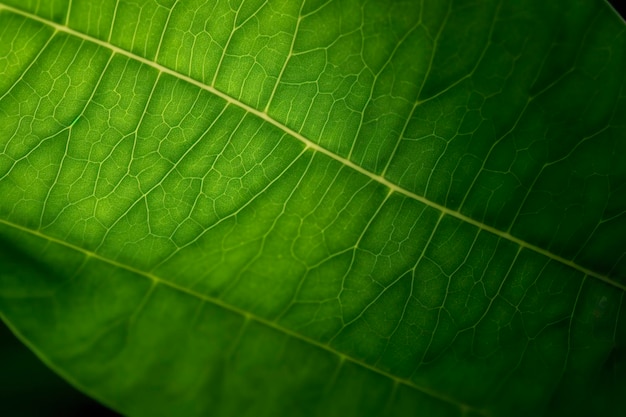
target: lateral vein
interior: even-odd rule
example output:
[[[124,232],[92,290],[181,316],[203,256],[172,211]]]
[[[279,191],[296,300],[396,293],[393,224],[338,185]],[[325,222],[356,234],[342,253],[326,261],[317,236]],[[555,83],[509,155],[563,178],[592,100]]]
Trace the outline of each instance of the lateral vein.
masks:
[[[419,385],[408,379],[398,377],[363,361],[349,356],[327,345],[291,330],[277,323],[243,310],[220,299],[200,293],[176,284],[152,273],[144,271],[85,249],[81,247],[24,226],[0,219],[0,224],[47,241],[70,249],[82,254],[87,258],[91,258],[148,279],[153,282],[191,296],[248,319],[253,320],[260,324],[280,332],[290,337],[294,338],[321,349],[373,372],[388,378],[396,383],[401,384],[421,392],[426,395],[457,406],[463,410],[471,410],[482,413],[482,411],[459,401],[442,393],[424,386]]]
[[[215,88],[157,63],[111,44],[72,29],[65,26],[4,4],[0,4],[0,10],[4,9],[50,26],[57,30],[104,47],[117,54],[122,55],[151,67],[162,73],[168,74],[209,92],[238,107],[260,118],[300,141],[308,148],[325,155],[356,171],[393,191],[438,210],[445,214],[463,221],[501,238],[512,242],[526,249],[533,251],[574,269],[584,274],[595,278],[619,289],[626,292],[626,285],[616,281],[605,275],[599,273],[533,244],[527,242],[508,233],[481,222],[405,189],[382,176],[367,170],[351,161],[328,150],[274,119],[264,112],[256,109],[238,100]]]

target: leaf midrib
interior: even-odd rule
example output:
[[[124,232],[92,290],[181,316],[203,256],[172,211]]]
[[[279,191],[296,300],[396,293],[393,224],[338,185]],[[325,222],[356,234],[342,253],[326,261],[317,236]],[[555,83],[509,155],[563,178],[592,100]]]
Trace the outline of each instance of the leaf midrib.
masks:
[[[234,98],[211,86],[114,45],[74,30],[66,26],[4,4],[0,3],[0,11],[5,10],[39,22],[51,27],[57,32],[63,32],[108,49],[113,53],[121,55],[142,63],[159,71],[170,75],[211,93],[273,125],[303,143],[306,148],[319,152],[364,175],[386,187],[392,192],[396,192],[481,229],[579,271],[584,274],[595,278],[621,290],[626,292],[626,286],[606,276],[516,237],[507,232],[502,231],[405,189],[383,177],[365,169],[351,161],[338,155],[319,145],[271,117],[264,111],[258,110]],[[464,412],[475,411],[484,414],[484,410],[479,410],[433,389],[419,385],[408,379],[400,378],[374,366],[336,350],[332,347],[293,331],[276,323],[227,303],[220,299],[209,296],[178,285],[158,276],[108,258],[67,242],[15,223],[0,218],[0,223],[20,231],[68,248],[81,253],[86,257],[93,258],[150,280],[156,284],[161,284],[173,290],[187,294],[254,321],[337,356],[342,360],[346,360],[390,379],[396,384],[401,384],[435,398],[457,406]]]
[[[289,337],[299,340],[328,352],[339,357],[341,361],[348,361],[390,379],[396,384],[404,385],[436,399],[458,406],[463,411],[474,411],[484,415],[484,411],[480,410],[433,389],[417,384],[409,379],[399,377],[358,359],[345,354],[328,345],[298,333],[277,323],[256,315],[225,302],[221,299],[197,292],[169,281],[155,274],[137,269],[132,266],[114,260],[38,231],[0,218],[0,224],[67,248],[82,254],[87,258],[94,259],[150,280],[156,285],[162,285],[171,289],[191,296],[214,305],[225,310],[236,314],[282,333]]]
[[[351,161],[332,152],[308,139],[301,134],[272,118],[267,113],[256,109],[232,97],[213,87],[145,58],[106,42],[30,13],[0,3],[0,10],[4,9],[42,23],[53,28],[57,31],[66,33],[84,40],[101,46],[110,50],[114,53],[125,56],[149,66],[162,73],[168,74],[217,96],[229,103],[242,109],[254,115],[271,124],[304,144],[308,148],[325,155],[373,180],[386,187],[392,192],[396,192],[433,208],[445,214],[470,224],[492,234],[572,268],[584,274],[595,278],[626,292],[626,284],[622,284],[605,275],[592,270],[517,237],[474,219],[405,189],[382,176],[367,170]]]

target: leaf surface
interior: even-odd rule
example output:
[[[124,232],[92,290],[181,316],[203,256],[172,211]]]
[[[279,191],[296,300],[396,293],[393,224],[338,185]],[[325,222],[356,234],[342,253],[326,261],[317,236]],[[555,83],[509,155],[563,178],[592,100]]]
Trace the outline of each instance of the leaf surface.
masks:
[[[620,415],[626,388],[626,163],[626,25],[603,1],[572,2],[567,9],[549,2],[281,1],[21,1],[3,0],[0,9],[0,311],[4,320],[38,356],[78,387],[127,416],[435,416]]]

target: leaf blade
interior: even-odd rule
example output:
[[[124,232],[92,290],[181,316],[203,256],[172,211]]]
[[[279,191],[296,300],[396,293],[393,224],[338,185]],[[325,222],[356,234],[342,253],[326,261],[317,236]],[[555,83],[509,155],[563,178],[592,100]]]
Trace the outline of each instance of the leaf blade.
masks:
[[[534,316],[531,312],[522,313],[518,307],[525,302],[537,309],[537,300],[522,298],[514,292],[508,295],[519,304],[513,304],[499,291],[510,289],[510,281],[523,283],[520,287],[535,291],[544,299],[553,302],[550,285],[562,287],[563,283],[553,283],[552,278],[571,274],[574,278],[566,292],[569,298],[555,313],[547,314],[543,319],[551,317],[558,323],[569,320],[573,322],[578,296],[586,280],[585,274],[606,281],[622,291],[624,285],[602,274],[577,265],[572,261],[511,236],[508,232],[484,224],[450,208],[437,202],[437,197],[433,201],[398,186],[380,176],[304,137],[258,110],[187,76],[182,76],[175,71],[108,44],[78,34],[78,38],[88,41],[92,49],[96,45],[110,49],[115,55],[110,62],[117,59],[115,66],[121,66],[120,62],[131,62],[121,56],[140,63],[140,67],[150,67],[146,73],[154,73],[153,69],[159,70],[149,94],[145,94],[145,109],[135,127],[129,123],[129,134],[135,136],[132,147],[115,144],[118,154],[104,152],[100,157],[91,149],[88,154],[80,148],[75,155],[89,155],[84,161],[93,162],[93,158],[106,158],[100,162],[130,155],[126,189],[117,195],[135,195],[127,202],[118,199],[117,205],[124,207],[107,220],[103,215],[106,211],[93,211],[102,225],[100,235],[85,225],[72,226],[72,220],[93,209],[94,202],[89,202],[89,194],[72,195],[72,189],[82,177],[75,174],[81,170],[73,167],[73,177],[63,178],[61,164],[57,175],[51,177],[46,197],[39,199],[41,203],[64,208],[47,220],[44,209],[29,206],[19,215],[26,219],[40,218],[40,225],[48,226],[47,232],[56,238],[76,242],[76,247],[86,246],[123,266],[127,263],[138,265],[138,270],[166,272],[172,282],[191,288],[202,287],[202,292],[225,299],[228,303],[272,320],[276,317],[306,335],[308,331],[317,338],[328,339],[358,361],[365,357],[365,363],[377,367],[396,367],[398,372],[405,372],[397,355],[407,358],[406,345],[391,342],[399,328],[403,331],[405,340],[410,340],[408,357],[417,358],[417,368],[426,368],[418,374],[411,374],[411,380],[424,382],[424,386],[436,386],[444,392],[451,392],[455,398],[466,398],[472,404],[487,404],[495,400],[484,392],[466,393],[455,376],[441,377],[454,361],[450,355],[438,367],[439,371],[426,371],[432,360],[440,359],[439,355],[429,353],[433,345],[442,353],[449,349],[459,349],[457,345],[449,345],[456,320],[465,315],[458,300],[455,305],[447,298],[458,277],[469,277],[474,263],[480,265],[479,258],[492,251],[488,263],[478,268],[484,274],[473,284],[484,285],[482,278],[486,276],[490,262],[498,258],[502,239],[510,242],[501,244],[506,248],[512,243],[520,247],[508,254],[509,266],[501,281],[483,301],[487,307],[473,329],[481,328],[483,343],[491,339],[502,346],[524,340],[507,332],[514,328],[525,334],[524,314]],[[205,138],[201,137],[193,142],[206,128],[202,127],[188,137],[194,121],[204,119],[222,121],[229,114],[224,130],[236,133],[225,137],[224,145],[215,145],[223,150],[212,163],[204,162],[204,166],[215,166],[220,157],[224,161],[218,171],[220,176],[215,180],[205,182],[235,189],[222,188],[220,192],[204,188],[199,192],[191,171],[181,173],[187,152],[194,153]],[[204,212],[194,218],[190,213],[198,207],[198,197],[213,192],[215,197],[223,195],[226,189],[226,197],[254,196],[245,204],[225,204],[237,209],[226,215],[213,224]],[[525,380],[518,367],[527,352],[514,350],[492,374],[491,386],[496,387],[500,384],[499,379],[509,374],[516,374],[515,384]],[[408,252],[408,264],[414,263],[399,276],[388,272],[390,268],[385,266],[387,257],[398,252],[394,246]],[[394,236],[395,224],[404,216],[414,216],[414,212],[425,213],[434,208],[439,211],[436,222],[433,217],[417,218],[413,224],[403,225],[399,236]],[[412,311],[409,320],[431,320],[423,332],[425,340],[415,340],[404,317],[405,311]],[[75,111],[61,114],[61,125],[71,125],[71,132],[79,131],[92,121],[75,117]],[[274,159],[277,167],[273,174],[260,179],[256,186],[254,180],[258,173],[247,178],[240,176],[257,165],[262,171],[268,166],[269,159]],[[417,226],[423,229],[428,239],[423,246],[401,245]],[[568,347],[566,356],[556,355],[549,360],[554,364],[564,362],[567,369],[570,339],[561,329],[554,332],[561,346],[566,340]],[[595,298],[610,300],[616,329],[619,321],[621,298],[615,298],[615,293],[609,292]],[[249,138],[272,138],[280,135],[281,139],[264,151],[253,149]],[[398,299],[405,302],[403,309],[392,324],[381,322],[380,315],[399,313],[392,308]],[[198,254],[214,269],[203,271],[201,265],[192,270],[188,266]],[[88,105],[94,107],[95,120],[102,117],[102,111],[97,109],[99,92],[95,89]],[[602,356],[612,349],[616,336],[602,342],[597,355]],[[393,238],[385,242],[376,240],[368,235],[370,227]],[[307,316],[321,317],[318,329],[301,330],[307,326]],[[102,193],[112,199],[120,183],[114,187],[103,185],[96,193]],[[541,386],[553,386],[558,373],[546,376]],[[467,337],[460,349],[470,346],[477,350],[481,345]],[[326,288],[321,291],[318,283],[324,280],[323,272],[336,274],[333,279],[326,278]],[[537,404],[544,404],[547,400],[542,392],[536,392],[532,394]],[[288,309],[290,302],[302,305],[302,311],[295,314]],[[477,372],[475,365],[466,361],[461,364],[467,372]],[[507,365],[511,367],[515,354],[520,356],[517,368],[504,372]],[[10,178],[29,177],[27,165],[25,173],[10,172]],[[245,159],[260,152],[260,156],[256,165]],[[272,296],[260,301],[255,295],[260,291]],[[394,218],[385,219],[378,215],[382,213],[397,213]],[[75,34],[72,30],[56,25],[59,32]],[[190,220],[179,228],[172,219]],[[382,308],[375,314],[369,314],[369,305]],[[205,94],[196,90],[208,91],[219,98],[212,100]],[[383,341],[384,348],[373,346],[377,337]],[[142,45],[128,47],[147,54]],[[252,185],[260,192],[249,194],[247,187]],[[533,336],[525,335],[529,341],[544,335],[540,332]],[[415,284],[416,278],[427,277],[426,283]],[[134,236],[142,238],[127,242],[124,236]],[[517,322],[508,325],[501,315]],[[418,296],[413,296],[413,284],[420,291]],[[10,221],[16,212],[14,205],[9,213]],[[287,260],[279,255],[288,252],[292,259]],[[64,224],[57,226],[57,222],[62,216],[66,219]],[[184,147],[174,146],[177,140],[188,145]],[[220,98],[229,103],[210,105],[205,103],[218,103]],[[184,235],[197,234],[197,238],[189,240]],[[187,120],[177,112],[193,115]],[[31,155],[17,160],[31,162]],[[348,148],[341,146],[337,152],[346,153]],[[127,76],[117,73],[119,81],[125,80]],[[310,201],[312,195],[319,195],[319,201]],[[536,356],[528,361],[536,364],[540,358]],[[333,139],[331,148],[343,141]],[[536,345],[545,346],[549,336]],[[177,196],[171,201],[166,201],[168,194]],[[356,266],[358,273],[346,274]],[[70,196],[69,206],[61,201]],[[15,190],[15,184],[8,183],[9,190]],[[463,405],[456,411],[463,412],[468,409]],[[399,266],[407,263],[407,259],[393,265]],[[396,351],[391,353],[387,348],[391,344]],[[72,154],[72,150],[66,146],[65,154]],[[556,260],[556,264],[536,254]],[[501,404],[511,400],[514,396],[501,400]],[[336,336],[351,333],[342,340]],[[399,155],[410,155],[412,152],[402,151]],[[302,217],[315,219],[304,223]],[[448,309],[458,308],[451,316]],[[360,338],[368,342],[354,344]],[[481,324],[490,320],[496,325]],[[210,279],[201,279],[202,275],[210,275]],[[533,276],[541,285],[529,280]],[[476,302],[474,314],[480,311]],[[181,190],[192,189],[191,195]],[[213,203],[214,207],[220,207],[216,199]],[[110,97],[105,90],[101,97]],[[289,142],[286,148],[276,147]],[[462,327],[457,327],[457,335],[461,333]],[[367,244],[372,246],[367,249],[360,247]],[[360,326],[355,333],[353,324]],[[183,230],[182,235],[177,237],[178,230]],[[196,96],[192,104],[188,98]],[[18,196],[17,201],[28,201]],[[242,111],[255,117],[242,115]],[[321,183],[328,189],[323,192]],[[570,271],[568,267],[573,267],[577,272]],[[619,181],[619,171],[614,177]],[[24,195],[34,193],[29,189]],[[37,160],[37,164],[43,165],[42,160]],[[281,188],[276,185],[279,177]],[[64,136],[52,136],[56,140]],[[71,143],[68,132],[67,144]],[[54,35],[62,40],[63,35]],[[388,194],[390,189],[394,191],[393,195]],[[225,209],[214,209],[215,213]],[[194,168],[191,163],[186,169]],[[365,225],[362,231],[358,225]],[[319,268],[315,273],[309,270]],[[437,310],[434,316],[430,310]],[[597,282],[593,286],[603,286]],[[510,341],[505,344],[501,339]]]

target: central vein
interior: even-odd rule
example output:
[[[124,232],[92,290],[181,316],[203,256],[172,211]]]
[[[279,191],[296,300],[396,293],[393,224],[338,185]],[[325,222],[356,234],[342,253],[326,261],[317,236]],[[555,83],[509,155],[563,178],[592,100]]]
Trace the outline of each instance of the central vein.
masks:
[[[65,26],[8,6],[0,4],[0,10],[5,9],[15,13],[40,22],[53,28],[57,31],[62,32],[101,46],[108,49],[114,53],[130,58],[153,68],[162,73],[168,74],[213,94],[221,98],[227,102],[252,114],[283,131],[302,143],[308,148],[325,155],[352,169],[395,192],[422,203],[440,211],[445,214],[470,224],[492,234],[572,268],[622,290],[626,292],[626,285],[618,282],[604,275],[589,269],[540,247],[527,242],[508,233],[481,222],[405,189],[382,176],[367,170],[351,161],[324,148],[268,115],[267,113],[254,108],[234,98],[215,88],[183,74],[104,41],[76,31]]]

